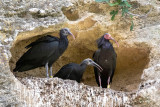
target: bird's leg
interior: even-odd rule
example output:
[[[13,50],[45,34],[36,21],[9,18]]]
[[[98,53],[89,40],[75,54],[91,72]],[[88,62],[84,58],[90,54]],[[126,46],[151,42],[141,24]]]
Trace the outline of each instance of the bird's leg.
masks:
[[[109,75],[108,79],[107,83],[108,81],[107,88],[110,88],[110,77]]]
[[[50,68],[50,78],[53,78],[52,71],[52,65]]]
[[[102,87],[101,84],[101,79],[99,74],[99,81],[100,87]]]
[[[47,62],[45,66],[46,71],[46,75],[48,79],[49,78],[48,69],[48,64]]]
[[[102,86],[101,85],[101,81],[100,72],[98,72],[99,84],[101,88]]]

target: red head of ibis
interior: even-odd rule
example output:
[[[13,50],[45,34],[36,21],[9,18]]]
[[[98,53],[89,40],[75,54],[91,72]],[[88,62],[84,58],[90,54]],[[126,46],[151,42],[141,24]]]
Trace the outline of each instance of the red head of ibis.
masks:
[[[117,45],[119,48],[119,45],[117,41],[108,33],[105,33],[104,36],[105,39],[109,40],[113,40]]]

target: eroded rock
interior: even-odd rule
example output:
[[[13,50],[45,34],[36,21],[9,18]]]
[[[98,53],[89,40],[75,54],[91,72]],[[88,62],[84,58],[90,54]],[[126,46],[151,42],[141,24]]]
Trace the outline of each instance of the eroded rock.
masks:
[[[35,0],[29,1],[24,1],[18,0],[15,2],[0,1],[0,14],[0,54],[0,106],[4,107],[9,106],[27,107],[34,106],[40,107],[47,106],[93,106],[97,105],[102,106],[153,106],[158,107],[160,104],[160,91],[160,81],[159,79],[160,75],[159,70],[160,60],[159,62],[160,54],[159,50],[160,36],[160,23],[158,19],[160,18],[159,11],[159,1],[154,0],[150,2],[136,0],[132,0],[132,4],[136,3],[135,9],[134,13],[144,14],[152,8],[152,10],[147,17],[138,19],[136,16],[134,19],[134,25],[135,23],[134,31],[130,32],[129,30],[130,24],[128,19],[125,20],[118,15],[115,19],[116,20],[111,22],[109,12],[113,9],[102,3],[95,3],[94,0],[84,0],[86,1],[79,0],[75,1],[69,0],[62,0],[64,1],[54,0],[50,1],[44,0],[39,1]],[[83,79],[83,83],[79,84],[76,82],[68,80],[64,81],[58,78],[50,79],[45,79],[45,73],[43,68],[38,68],[30,71],[19,73],[12,73],[12,71],[18,58],[26,51],[24,47],[31,42],[42,36],[49,34],[58,36],[59,30],[64,27],[69,27],[76,37],[76,41],[71,41],[67,50],[53,66],[54,73],[60,69],[65,64],[72,62],[80,63],[84,59],[88,57],[91,58],[93,53],[96,49],[96,39],[98,38],[108,31],[119,43],[120,47],[118,48],[113,44],[118,55],[116,73],[113,79],[113,84],[111,85],[111,89],[102,89],[97,87],[94,77],[93,69],[90,66],[85,73]],[[14,77],[19,77],[18,80]],[[29,77],[33,75],[33,78]]]

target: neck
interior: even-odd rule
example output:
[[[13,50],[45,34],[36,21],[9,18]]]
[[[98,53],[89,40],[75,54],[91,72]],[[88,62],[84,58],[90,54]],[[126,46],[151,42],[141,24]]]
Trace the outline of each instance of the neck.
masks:
[[[102,48],[104,48],[109,49],[114,47],[112,45],[109,41],[109,40],[105,42],[102,46]]]
[[[111,45],[110,41],[105,39],[106,40],[102,39],[104,40],[98,42],[98,48],[103,48],[108,49],[113,48],[112,43]]]
[[[82,68],[84,72],[87,66],[87,64],[83,62],[79,65],[82,67]]]
[[[58,49],[60,49],[60,53],[63,53],[66,49],[68,47],[68,43],[69,43],[66,35],[65,37],[64,35],[60,33],[60,39],[59,44],[60,48]]]

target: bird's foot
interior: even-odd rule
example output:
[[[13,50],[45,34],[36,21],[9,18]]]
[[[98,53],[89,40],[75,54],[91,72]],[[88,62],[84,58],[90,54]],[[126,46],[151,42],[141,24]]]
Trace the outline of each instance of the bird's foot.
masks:
[[[53,76],[50,76],[50,78],[53,78]]]
[[[107,88],[110,88],[110,85],[107,85]]]

